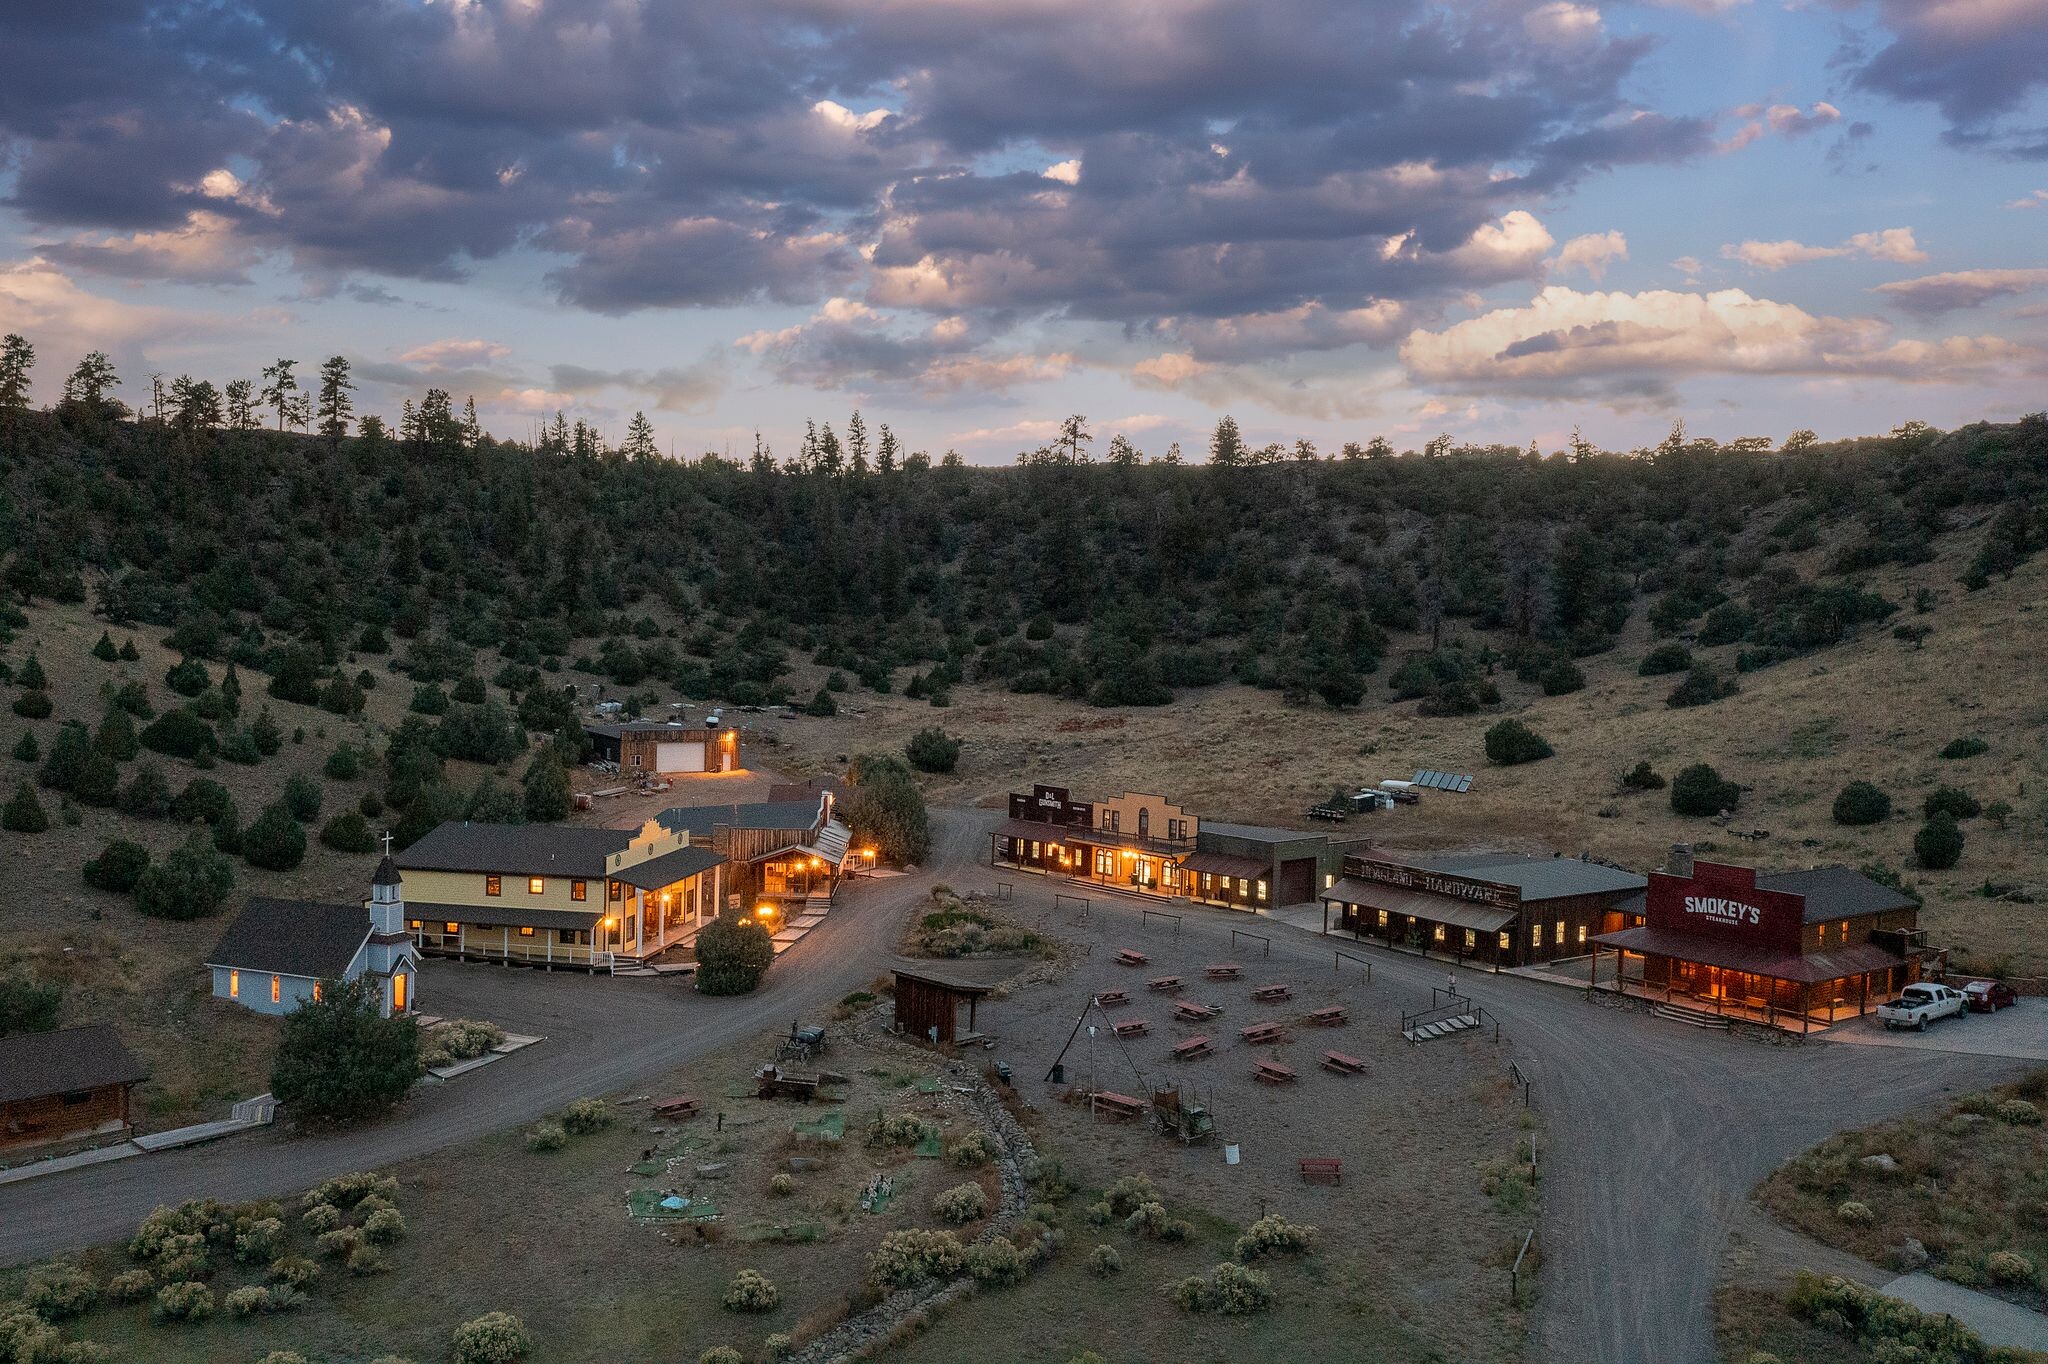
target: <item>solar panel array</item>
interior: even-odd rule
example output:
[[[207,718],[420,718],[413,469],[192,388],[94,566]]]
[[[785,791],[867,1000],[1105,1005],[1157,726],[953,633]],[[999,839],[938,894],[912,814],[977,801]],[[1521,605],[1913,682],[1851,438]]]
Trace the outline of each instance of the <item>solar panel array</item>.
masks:
[[[1416,772],[1412,784],[1417,787],[1460,793],[1469,792],[1475,778],[1469,774],[1459,774],[1430,769],[1421,769]]]

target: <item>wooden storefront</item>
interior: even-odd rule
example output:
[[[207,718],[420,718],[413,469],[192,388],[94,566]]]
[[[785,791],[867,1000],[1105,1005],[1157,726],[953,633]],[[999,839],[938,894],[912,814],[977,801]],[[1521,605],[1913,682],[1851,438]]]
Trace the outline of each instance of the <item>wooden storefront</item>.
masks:
[[[914,1039],[948,1045],[978,1037],[976,1011],[978,1002],[992,993],[992,987],[949,980],[927,974],[898,969],[894,971],[894,1021],[896,1030]],[[958,1009],[964,1002],[968,1011],[966,1034],[958,1032]]]
[[[1592,861],[1480,854],[1413,863],[1366,856],[1346,857],[1343,876],[1324,892],[1325,929],[1496,970],[1589,954],[1594,936],[1623,924],[1644,883],[1642,877]]]

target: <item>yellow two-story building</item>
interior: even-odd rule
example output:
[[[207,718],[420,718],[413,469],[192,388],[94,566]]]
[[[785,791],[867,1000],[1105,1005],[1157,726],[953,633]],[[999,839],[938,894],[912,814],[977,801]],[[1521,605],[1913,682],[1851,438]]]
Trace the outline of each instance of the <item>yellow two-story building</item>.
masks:
[[[409,928],[420,952],[436,955],[595,970],[644,961],[693,937],[700,925],[718,915],[726,856],[651,820],[636,831],[544,825],[442,824],[393,858],[402,877]]]

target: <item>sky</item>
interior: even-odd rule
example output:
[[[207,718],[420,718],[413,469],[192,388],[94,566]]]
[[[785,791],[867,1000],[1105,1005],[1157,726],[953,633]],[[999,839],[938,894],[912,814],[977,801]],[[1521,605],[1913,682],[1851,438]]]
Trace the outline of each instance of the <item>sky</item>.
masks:
[[[889,423],[907,448],[1004,463],[1085,413],[1101,449],[1119,431],[1153,457],[1177,442],[1192,460],[1226,411],[1253,443],[1458,440],[1561,448],[1574,428],[1609,449],[1653,444],[1680,420],[1694,436],[1853,435],[1921,419],[1943,428],[2040,409],[2048,392],[2048,0],[888,0],[11,0],[0,8],[0,327],[37,345],[37,401],[91,348],[112,354],[133,404],[151,376],[254,377],[275,357],[351,359],[361,409],[389,414],[431,385],[475,401],[489,430],[522,438],[560,409],[618,439],[638,409],[674,454],[793,452],[805,421]]]

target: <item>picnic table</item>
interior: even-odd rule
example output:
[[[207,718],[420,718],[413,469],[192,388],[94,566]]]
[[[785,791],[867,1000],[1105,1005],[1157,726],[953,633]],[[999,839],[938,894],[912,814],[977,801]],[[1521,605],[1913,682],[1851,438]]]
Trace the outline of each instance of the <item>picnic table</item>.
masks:
[[[1255,1078],[1262,1082],[1270,1084],[1284,1084],[1293,1082],[1296,1077],[1294,1070],[1280,1062],[1265,1060],[1257,1063],[1254,1072]]]
[[[1299,1162],[1300,1175],[1304,1183],[1317,1183],[1341,1184],[1342,1161],[1338,1158],[1302,1158]]]
[[[1121,990],[1098,992],[1095,996],[1095,1003],[1104,1009],[1126,1006],[1129,1002],[1128,993]]]
[[[1119,1038],[1127,1038],[1145,1035],[1150,1030],[1147,1020],[1134,1018],[1117,1022],[1113,1026],[1113,1033]]]
[[[1109,1091],[1094,1091],[1089,1096],[1090,1111],[1094,1113],[1107,1113],[1114,1117],[1133,1118],[1143,1115],[1145,1109],[1144,1102],[1137,1098]]]
[[[1284,1028],[1282,1024],[1270,1021],[1253,1024],[1240,1029],[1240,1037],[1246,1043],[1258,1045],[1281,1041],[1284,1037]]]
[[[1221,1009],[1217,1006],[1189,1000],[1176,1001],[1173,1007],[1174,1016],[1183,1021],[1198,1022],[1205,1021],[1214,1017],[1221,1013]]]
[[[1312,1011],[1306,1015],[1306,1020],[1313,1025],[1326,1027],[1341,1026],[1347,1023],[1348,1015],[1344,1005],[1331,1005]]]
[[[1259,1002],[1279,1002],[1291,999],[1291,988],[1283,984],[1270,984],[1253,988],[1252,999]]]
[[[1205,974],[1208,979],[1213,981],[1234,980],[1239,979],[1242,974],[1242,968],[1236,964],[1213,964],[1205,967]]]
[[[1180,976],[1165,976],[1149,980],[1148,989],[1157,992],[1170,993],[1179,991],[1184,987]]]
[[[695,1116],[701,1107],[700,1102],[697,1098],[689,1096],[676,1096],[655,1101],[652,1106],[652,1111],[656,1116],[671,1120],[682,1120]]]
[[[1204,1035],[1190,1038],[1174,1046],[1173,1055],[1176,1059],[1185,1060],[1197,1059],[1213,1054],[1214,1048],[1210,1037]]]
[[[1321,1061],[1323,1067],[1341,1074],[1362,1074],[1365,1069],[1365,1063],[1359,1058],[1331,1049],[1323,1054]]]
[[[1149,959],[1146,954],[1131,948],[1120,948],[1115,955],[1115,960],[1122,965],[1134,967],[1145,965]]]

